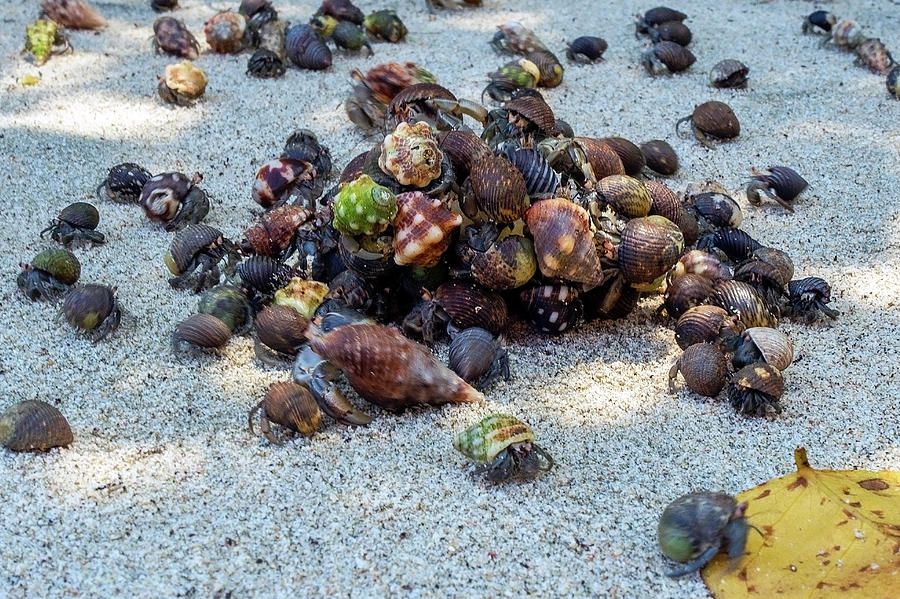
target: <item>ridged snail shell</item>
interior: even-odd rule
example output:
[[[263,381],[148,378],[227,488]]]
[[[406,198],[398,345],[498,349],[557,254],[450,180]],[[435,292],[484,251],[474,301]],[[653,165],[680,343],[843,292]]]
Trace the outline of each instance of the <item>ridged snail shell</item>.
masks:
[[[506,327],[508,314],[506,303],[500,295],[485,289],[478,285],[456,280],[452,280],[440,285],[435,292],[434,301],[444,309],[452,319],[452,324],[459,329],[474,327],[484,328],[496,335],[501,334]]]
[[[388,134],[383,141],[378,163],[381,170],[392,176],[402,185],[410,185],[416,187],[424,187],[441,175],[441,164],[443,156],[428,124],[420,121],[412,125],[402,121],[393,132]]]
[[[671,393],[675,391],[675,380],[680,370],[687,386],[696,393],[708,397],[716,397],[724,388],[728,371],[728,361],[724,353],[719,346],[708,343],[698,343],[688,347],[671,368],[669,374],[669,388]]]
[[[283,444],[283,440],[280,436],[276,436],[271,432],[269,424],[274,423],[297,433],[308,436],[313,434],[319,427],[322,415],[317,403],[308,389],[294,382],[277,382],[271,384],[264,397],[248,414],[248,428],[253,434],[253,418],[258,410],[260,414],[261,434],[268,440],[277,445]]]
[[[586,210],[566,199],[556,198],[535,203],[525,215],[525,220],[534,239],[535,252],[538,260],[538,266],[544,276],[582,283],[588,288],[598,286],[603,280],[602,268],[590,228],[590,218]]]
[[[619,214],[629,218],[644,217],[649,214],[652,204],[652,199],[647,189],[641,181],[626,175],[612,175],[601,179],[597,183],[596,190],[609,205]]]
[[[43,13],[62,27],[73,29],[82,29],[87,30],[100,28],[106,25],[106,20],[85,0],[42,0],[40,5]]]
[[[709,305],[700,305],[689,309],[679,317],[675,325],[675,339],[680,348],[685,349],[690,346],[699,343],[712,343],[737,334],[744,328],[736,316],[731,315],[721,307]]]
[[[566,55],[569,60],[575,62],[590,62],[602,59],[602,55],[608,49],[608,43],[602,38],[594,36],[582,36],[575,39],[567,45]]]
[[[202,348],[216,348],[224,346],[230,338],[232,331],[221,319],[209,314],[197,313],[180,322],[173,333],[173,341],[180,342]]]
[[[544,285],[530,289],[521,292],[520,297],[525,306],[526,315],[530,324],[541,332],[550,333],[561,333],[573,327],[576,322],[582,317],[584,310],[577,290],[571,286],[560,284],[554,285]]]
[[[289,26],[285,31],[285,45],[288,58],[293,64],[301,68],[315,70],[327,69],[332,63],[332,55],[331,51],[322,38],[315,32],[311,26],[303,24]]]
[[[732,360],[733,365],[738,369],[755,362],[764,362],[782,372],[788,368],[794,359],[793,345],[788,336],[782,332],[768,327],[751,327],[741,333],[740,343],[735,350]]]
[[[628,281],[632,283],[650,283],[661,276],[677,262],[683,250],[684,239],[679,227],[664,217],[652,215],[646,217],[633,219],[628,222],[622,232],[617,254],[619,267]]]
[[[283,354],[295,354],[299,348],[306,340],[305,334],[308,327],[309,321],[292,308],[276,305],[268,305],[256,317],[254,325],[258,340],[268,347]]]
[[[478,327],[472,327],[459,332],[453,337],[449,346],[448,357],[448,366],[464,380],[473,384],[483,377],[490,369],[501,349],[500,340],[486,330]]]
[[[155,45],[158,50],[172,55],[192,60],[198,59],[199,54],[199,45],[196,39],[185,26],[183,22],[173,17],[166,16],[158,19],[153,24]]]
[[[64,447],[70,445],[74,438],[67,420],[57,408],[41,400],[26,400],[15,404],[6,409],[0,416],[0,443],[9,450],[18,452],[33,451],[46,451],[55,447]]]
[[[477,206],[490,219],[500,223],[511,223],[521,218],[530,205],[523,177],[519,172],[506,158],[497,156],[487,156],[472,166],[469,178]]]

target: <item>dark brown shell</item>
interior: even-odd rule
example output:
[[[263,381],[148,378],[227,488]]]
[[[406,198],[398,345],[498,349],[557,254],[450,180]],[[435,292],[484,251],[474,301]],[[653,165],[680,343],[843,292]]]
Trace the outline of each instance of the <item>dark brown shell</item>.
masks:
[[[639,16],[639,26],[643,26],[649,28],[666,22],[675,21],[679,22],[684,20],[688,17],[685,13],[663,6],[658,6],[647,11],[641,16]]]
[[[242,248],[257,254],[277,258],[285,251],[294,237],[297,229],[313,216],[309,211],[302,207],[290,205],[286,205],[264,213],[259,223],[247,229],[244,233],[246,241]]]
[[[661,216],[649,216],[630,220],[622,231],[620,243],[618,247],[618,264],[626,279],[632,283],[650,283],[661,276],[677,262],[683,250],[684,238],[680,230],[675,224]]]
[[[541,98],[534,96],[522,96],[506,102],[505,107],[508,111],[519,115],[534,125],[539,131],[545,135],[552,135],[556,126],[556,121],[552,110],[548,104]]]
[[[414,406],[469,402],[483,399],[478,392],[446,366],[438,362],[427,347],[407,339],[396,329],[375,324],[356,324],[337,327],[326,334],[312,337],[308,344],[314,352],[341,369],[353,388],[366,399],[388,410],[399,410]]]
[[[469,175],[472,164],[479,162],[491,153],[488,145],[470,130],[453,130],[439,132],[437,136],[439,147],[451,160],[458,180],[462,180]]]
[[[58,215],[58,220],[66,223],[74,227],[93,230],[98,226],[100,218],[98,209],[91,204],[86,202],[75,202],[61,209]]]
[[[733,374],[731,382],[728,387],[728,394],[731,405],[742,414],[764,416],[770,407],[776,412],[781,411],[777,401],[783,396],[784,384],[783,377],[779,371],[771,365],[760,362],[745,366]]]
[[[633,177],[638,175],[642,170],[646,164],[641,148],[629,140],[621,137],[605,137],[600,139],[616,152],[622,162],[626,174]]]
[[[687,273],[672,280],[667,287],[664,298],[664,304],[670,317],[678,318],[690,308],[704,303],[713,292],[713,282],[699,274]]]
[[[344,168],[339,178],[339,183],[348,183],[356,179],[363,174],[363,169],[371,151],[367,150],[359,154],[349,161]]]
[[[595,246],[590,226],[590,217],[586,210],[566,199],[556,198],[537,202],[528,211],[525,216],[529,231],[533,237],[538,266],[544,276],[582,283],[589,289],[602,283],[604,277],[599,256]]]
[[[283,354],[295,354],[300,346],[306,341],[305,334],[310,322],[295,310],[288,307],[274,304],[265,307],[257,316],[254,324],[257,336],[260,342],[272,349]]]
[[[716,228],[737,227],[742,223],[743,215],[740,206],[730,195],[714,192],[706,192],[690,196],[688,202],[694,212],[711,226]]]
[[[358,25],[362,25],[365,17],[364,13],[349,0],[323,0],[319,12],[334,17],[335,19],[349,21]]]
[[[709,78],[712,86],[719,88],[741,88],[746,87],[749,69],[745,64],[737,60],[731,59],[727,59],[719,62],[711,69]]]
[[[653,180],[645,180],[644,185],[652,200],[652,204],[650,210],[650,214],[660,215],[674,222],[676,222],[682,208],[682,204],[676,193],[665,185]]]
[[[588,62],[597,60],[602,58],[602,54],[608,49],[608,43],[602,38],[594,36],[582,36],[573,40],[567,47],[566,55],[569,60],[577,62]]]
[[[192,61],[199,57],[199,45],[196,39],[185,26],[183,22],[173,17],[165,16],[156,20],[153,26],[155,43],[158,50],[175,56],[182,57]]]
[[[248,417],[249,430],[253,432],[253,417],[257,410],[262,410],[261,419],[278,425],[303,435],[311,435],[317,430],[321,422],[322,414],[315,399],[307,388],[294,382],[277,382],[270,385],[263,399],[250,413]],[[266,432],[263,426],[263,434],[267,439],[280,445],[282,442],[280,438]]]
[[[672,367],[669,374],[669,385],[670,391],[674,391],[674,384],[677,373],[681,372],[687,386],[694,392],[707,397],[716,397],[725,386],[728,369],[728,361],[722,349],[717,345],[706,343],[698,343],[688,347]]]
[[[530,148],[509,149],[505,154],[511,163],[522,174],[528,195],[532,198],[546,198],[552,196],[556,191],[559,185],[559,177],[545,157],[535,150]]]
[[[696,58],[691,51],[676,43],[671,41],[661,41],[653,45],[651,50],[658,60],[663,63],[670,72],[675,73],[683,71],[687,69],[696,62]]]
[[[70,29],[97,29],[106,25],[106,20],[85,0],[42,0],[40,6],[44,14],[62,27]]]
[[[650,169],[665,176],[673,175],[678,169],[678,158],[673,148],[666,142],[662,140],[651,140],[641,145],[640,149],[646,164]]]
[[[481,378],[490,368],[501,347],[500,341],[487,330],[477,327],[473,327],[463,330],[454,336],[449,346],[448,361],[449,367],[465,381],[472,383]]]
[[[9,450],[18,452],[33,451],[46,451],[55,447],[64,447],[73,443],[73,435],[67,420],[57,408],[41,400],[25,400],[11,406],[0,415],[0,443]]]
[[[396,269],[397,265],[393,258],[394,254],[391,236],[383,235],[378,237],[366,236],[355,238],[341,234],[338,246],[339,256],[346,267],[359,276],[368,279],[376,279],[385,275]]]
[[[132,163],[122,163],[111,168],[106,177],[97,188],[96,193],[101,199],[105,198],[118,203],[135,203],[139,201],[142,189],[152,176],[150,172],[139,165]]]
[[[301,68],[313,70],[324,70],[332,65],[332,52],[325,42],[315,31],[312,27],[306,24],[298,24],[288,27],[285,31],[285,46],[288,58],[293,64]]]
[[[777,319],[772,313],[764,298],[749,284],[739,281],[730,280],[721,282],[715,285],[714,292],[710,298],[712,303],[721,307],[731,314],[736,315],[745,327],[776,327]]]
[[[469,178],[477,207],[486,214],[488,218],[499,223],[511,223],[521,218],[530,205],[524,180],[521,174],[506,158],[498,156],[487,156],[473,166]]]
[[[398,122],[408,120],[415,105],[427,115],[434,116],[435,112],[422,106],[422,101],[436,98],[457,101],[456,97],[450,90],[436,83],[416,83],[406,87],[398,92],[390,101],[387,112]]]
[[[583,314],[583,306],[577,290],[571,286],[560,284],[545,285],[530,289],[521,292],[520,297],[525,306],[526,315],[530,324],[539,331],[547,333],[561,333],[573,327]]]
[[[222,320],[209,314],[200,313],[191,315],[177,325],[173,334],[174,340],[181,341],[200,348],[216,348],[221,347],[227,343],[231,335],[231,330]]]
[[[664,41],[668,41],[673,42],[682,46],[687,46],[692,41],[692,33],[690,29],[680,21],[666,21],[652,27],[649,31],[650,36],[655,42]]]
[[[786,288],[793,277],[794,271],[793,263],[788,254],[775,248],[761,247],[754,251],[750,259],[736,267],[734,274],[736,280],[752,283],[760,282],[779,288]]]
[[[254,255],[243,261],[238,267],[237,272],[245,286],[264,294],[268,294],[286,285],[294,275],[295,271],[291,267],[268,256],[260,255]]]
[[[71,290],[66,296],[62,308],[62,312],[69,324],[82,331],[91,331],[101,326],[104,322],[116,309],[115,288],[106,285],[88,284]]]
[[[683,349],[697,343],[714,342],[729,337],[743,329],[736,317],[728,314],[724,309],[717,306],[707,305],[701,305],[689,309],[680,316],[675,326],[675,338],[678,345]]]
[[[206,224],[192,224],[173,235],[168,254],[171,258],[170,272],[176,275],[181,275],[186,271],[196,255],[204,249],[220,244],[223,240],[223,233],[219,230]]]
[[[737,137],[740,132],[740,124],[732,109],[725,103],[717,101],[708,101],[696,107],[692,115],[693,125],[704,133],[720,139],[731,139]]]
[[[508,312],[506,303],[501,296],[478,285],[457,280],[452,280],[440,285],[435,292],[434,301],[444,309],[451,318],[454,326],[460,330],[472,327],[478,327],[486,329],[495,335],[502,334],[507,324]]]
[[[783,202],[792,203],[808,186],[808,182],[793,169],[783,166],[774,166],[769,168],[767,173],[761,173],[754,171],[752,180],[763,184],[772,190]],[[748,194],[748,200],[752,201],[751,194]]]
[[[599,180],[605,177],[618,174],[625,175],[625,170],[624,165],[616,152],[606,143],[598,139],[586,137],[576,137],[575,139],[581,146],[592,168],[596,179]]]

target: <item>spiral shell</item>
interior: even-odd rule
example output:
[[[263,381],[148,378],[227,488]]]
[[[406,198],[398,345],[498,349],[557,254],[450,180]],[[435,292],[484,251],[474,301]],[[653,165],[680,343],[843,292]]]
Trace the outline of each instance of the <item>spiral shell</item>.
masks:
[[[261,412],[260,416],[262,435],[270,441],[280,446],[283,442],[282,438],[274,436],[267,425],[271,422],[295,432],[307,436],[311,435],[319,428],[322,415],[317,403],[309,390],[295,382],[277,382],[270,385],[263,399],[250,412],[248,416],[248,427],[253,432],[253,419],[257,411]]]
[[[246,25],[245,16],[226,10],[216,14],[207,21],[204,26],[204,32],[207,43],[215,53],[229,54],[239,53],[243,46],[243,42]]]
[[[606,143],[599,139],[584,137],[577,137],[573,139],[581,146],[597,180],[614,175],[624,175],[625,171],[624,166],[618,154]]]
[[[170,248],[164,257],[164,261],[172,275],[182,275],[187,271],[197,254],[206,249],[220,245],[224,242],[224,237],[221,231],[213,227],[202,224],[193,224],[175,234],[170,243]]]
[[[525,215],[526,222],[533,237],[539,268],[544,276],[582,283],[588,288],[595,287],[604,280],[599,256],[595,247],[590,226],[590,218],[586,210],[570,201],[559,198],[540,201],[534,204]]]
[[[192,60],[198,59],[199,53],[199,45],[196,39],[185,26],[183,22],[173,17],[166,16],[158,19],[153,23],[154,35],[154,42],[157,50],[176,56]]]
[[[454,439],[453,444],[455,448],[468,458],[480,463],[487,464],[493,461],[500,453],[516,443],[531,443],[536,439],[533,432],[525,423],[514,417],[502,414],[495,414],[486,417],[476,424],[463,431]]]
[[[471,384],[477,381],[487,374],[502,348],[499,340],[487,330],[477,327],[471,327],[456,334],[451,341],[448,354],[448,366],[464,380]]]
[[[393,176],[401,185],[409,185],[417,187],[424,187],[440,176],[443,156],[428,124],[424,122],[418,122],[412,125],[402,121],[394,131],[385,137],[378,162],[380,168],[386,173]]]
[[[244,285],[262,294],[269,294],[287,284],[294,275],[294,270],[287,265],[267,256],[255,255],[243,261],[238,267],[237,271]]]
[[[697,60],[690,50],[672,41],[660,41],[644,54],[642,61],[645,68],[651,75],[657,75],[665,73],[677,73],[686,70]]]
[[[367,175],[362,175],[350,183],[342,185],[334,204],[334,216],[332,224],[337,230],[348,235],[375,235],[385,230],[397,214],[397,200],[393,193],[385,187],[377,184]]]
[[[261,255],[272,257],[280,257],[290,245],[296,234],[297,229],[313,216],[307,209],[297,206],[285,205],[264,213],[259,223],[247,229],[243,234],[247,242],[243,244],[242,249]]]
[[[699,343],[711,343],[734,335],[742,330],[743,326],[737,318],[718,306],[706,305],[700,305],[689,309],[678,318],[675,327],[675,339],[680,348],[685,349],[690,346]]]
[[[558,59],[553,53],[546,50],[537,50],[526,54],[525,59],[532,62],[537,68],[539,73],[537,85],[550,88],[559,86],[563,79],[564,69]]]
[[[697,106],[692,113],[692,121],[694,126],[705,134],[720,139],[731,139],[737,137],[740,132],[740,124],[732,109],[725,103],[717,101],[709,101]]]
[[[65,447],[71,444],[74,438],[67,420],[57,408],[41,400],[26,400],[15,404],[6,409],[0,416],[0,443],[9,450],[17,452],[36,451],[46,451],[55,447]]]
[[[222,320],[210,314],[198,313],[190,316],[177,325],[173,334],[173,340],[177,342],[183,342],[189,345],[201,348],[218,348],[224,346],[230,338],[232,331]]]
[[[708,397],[716,397],[724,388],[728,371],[728,361],[724,353],[719,346],[708,343],[698,343],[688,347],[674,364],[669,373],[669,386],[670,392],[674,392],[675,379],[680,370],[687,386],[696,393]]]
[[[456,280],[451,280],[440,285],[435,292],[434,301],[450,315],[453,326],[461,330],[473,327],[483,328],[495,335],[501,335],[507,324],[508,312],[505,301],[500,295],[485,289],[478,285]]]
[[[436,265],[450,244],[452,233],[462,224],[462,217],[448,209],[440,200],[430,198],[419,192],[409,192],[397,195],[398,210],[393,222],[394,230],[393,245],[395,262],[399,265],[413,264],[417,266],[430,267]]]
[[[652,204],[652,199],[647,189],[641,181],[627,175],[612,175],[599,180],[596,187],[597,191],[602,197],[617,213],[629,218],[644,217],[649,214]]]
[[[645,160],[647,167],[660,174],[667,176],[673,175],[678,169],[678,159],[677,155],[671,146],[666,142],[662,140],[651,140],[641,145],[640,148]]]
[[[189,105],[204,95],[208,80],[206,74],[202,69],[187,61],[165,66],[165,76],[159,81],[158,93],[163,100],[169,103],[185,106]]]
[[[621,137],[604,137],[599,140],[603,142],[616,152],[622,162],[626,175],[636,177],[643,169],[646,163],[640,147],[639,147],[629,140]]]
[[[267,209],[284,203],[301,183],[314,177],[316,173],[312,165],[306,161],[283,157],[268,162],[258,169],[251,193],[254,201]]]
[[[646,33],[648,29],[664,23],[673,21],[680,22],[687,18],[686,14],[676,10],[663,6],[658,6],[647,11],[642,15],[638,15],[637,28],[637,33]]]
[[[394,10],[380,10],[369,14],[363,20],[363,25],[369,33],[378,38],[394,43],[401,41],[408,32],[407,28]]]
[[[777,319],[772,313],[764,298],[749,284],[739,281],[730,280],[721,282],[715,285],[714,292],[711,297],[711,303],[721,307],[730,313],[738,317],[745,327],[774,327],[777,323]]]
[[[292,308],[308,320],[312,319],[317,309],[329,292],[329,285],[318,281],[308,280],[298,277],[293,277],[288,284],[275,292],[273,304]]]
[[[98,226],[100,218],[99,212],[96,207],[89,203],[85,202],[75,202],[63,208],[58,214],[57,219],[74,227],[93,230]]]
[[[536,50],[545,50],[547,49],[534,32],[518,22],[510,21],[497,26],[498,30],[491,43],[497,49],[506,52],[521,54],[527,54]]]
[[[681,46],[685,46],[689,45],[692,39],[692,33],[690,29],[680,21],[667,21],[653,26],[648,32],[651,38],[654,42],[667,41],[673,42]]]
[[[692,250],[682,255],[678,262],[673,268],[669,276],[670,283],[685,274],[693,273],[704,277],[713,283],[715,283],[733,278],[730,268],[724,264],[714,255],[700,250]]]
[[[332,63],[332,53],[321,37],[315,32],[311,26],[304,24],[299,24],[288,27],[285,31],[285,45],[288,59],[295,65],[301,68],[315,70],[327,69]]]
[[[562,284],[544,285],[521,292],[520,297],[525,306],[526,317],[531,325],[538,330],[545,333],[561,333],[573,327],[583,314],[584,310],[577,290],[570,286]]]
[[[665,293],[664,304],[669,317],[678,318],[690,308],[704,303],[713,292],[713,282],[698,274],[688,273],[670,280]]]
[[[474,278],[481,284],[490,289],[503,290],[519,287],[528,282],[534,275],[537,269],[537,262],[533,242],[528,238],[517,235],[510,235],[493,243],[483,252],[476,253],[472,260],[471,271]]]
[[[249,326],[250,310],[250,301],[246,294],[238,287],[231,285],[217,285],[203,292],[198,302],[198,313],[211,315],[222,321],[232,333]]]
[[[540,153],[530,148],[520,148],[507,151],[505,155],[513,166],[522,174],[527,193],[531,198],[548,197],[555,193],[559,185],[559,177],[550,164]]]
[[[148,218],[154,221],[171,221],[177,214],[184,199],[193,185],[191,179],[179,172],[168,172],[151,177],[143,187],[138,200]]]
[[[106,20],[85,0],[42,0],[40,5],[43,13],[62,27],[72,29],[97,29],[106,25]]]
[[[709,75],[710,84],[714,87],[719,88],[742,88],[746,87],[749,69],[745,64],[737,60],[731,59],[726,59],[713,66]]]
[[[487,156],[472,166],[469,179],[477,206],[490,219],[500,223],[511,223],[521,218],[530,205],[523,177],[515,167],[505,158],[498,156]]]
[[[661,216],[652,215],[646,217],[633,219],[628,222],[621,234],[621,239],[618,249],[618,264],[628,282],[635,283],[650,283],[661,276],[677,262],[683,250],[684,238],[679,228],[672,222]]]
[[[362,11],[353,4],[351,0],[323,0],[318,13],[326,14],[340,20],[346,20],[361,26],[365,17]]]
[[[543,135],[553,135],[556,127],[556,120],[552,110],[548,104],[540,97],[530,95],[518,97],[508,102],[504,105],[505,109],[509,112],[519,116],[532,125]]]

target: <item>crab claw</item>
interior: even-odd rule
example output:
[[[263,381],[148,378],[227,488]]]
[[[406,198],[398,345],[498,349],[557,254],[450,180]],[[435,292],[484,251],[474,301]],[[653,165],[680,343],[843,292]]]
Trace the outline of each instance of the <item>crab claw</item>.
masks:
[[[336,376],[338,371],[307,346],[298,355],[293,368],[293,375],[296,381],[309,389],[322,411],[332,418],[346,425],[361,426],[367,425],[372,422],[372,417],[356,409],[339,390],[331,379]]]

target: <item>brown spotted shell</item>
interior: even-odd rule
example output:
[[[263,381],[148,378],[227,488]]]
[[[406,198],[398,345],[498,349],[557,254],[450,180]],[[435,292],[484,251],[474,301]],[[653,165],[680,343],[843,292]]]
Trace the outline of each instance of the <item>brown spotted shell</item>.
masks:
[[[667,176],[673,175],[678,169],[678,157],[671,145],[662,140],[653,140],[643,143],[640,148],[648,168],[662,175]]]
[[[214,315],[199,313],[190,316],[177,325],[173,334],[175,341],[182,341],[194,346],[204,348],[216,348],[224,346],[231,337],[231,331],[225,323]]]
[[[395,130],[387,135],[382,143],[378,164],[382,171],[394,177],[400,184],[422,188],[441,175],[441,165],[443,155],[427,123],[421,121],[411,125],[405,122],[399,123]]]
[[[424,193],[416,191],[396,195],[398,209],[393,221],[394,233],[393,238],[394,260],[398,265],[413,265],[425,267],[435,266],[449,246],[452,234],[462,224],[462,216],[453,212],[439,200],[428,197]]]
[[[268,305],[257,316],[255,320],[255,329],[259,341],[271,349],[284,354],[294,354],[305,341],[305,334],[309,321],[292,308],[279,305]]]
[[[469,179],[477,206],[490,219],[500,223],[511,223],[521,218],[530,205],[524,180],[521,174],[506,158],[499,156],[487,156],[472,166]]]
[[[709,101],[697,106],[693,111],[692,118],[694,126],[704,133],[720,139],[729,139],[737,137],[740,132],[740,124],[732,109],[725,103],[717,101]]]
[[[510,289],[522,286],[532,278],[537,270],[537,262],[533,242],[528,238],[518,235],[509,235],[491,244],[486,251],[477,253],[472,260],[471,268],[472,276],[480,283],[489,289],[500,290]]]
[[[729,337],[743,329],[736,316],[731,315],[721,307],[710,305],[700,305],[689,309],[678,318],[675,327],[675,338],[678,345],[683,349],[697,343],[714,342],[724,338]]]
[[[627,223],[621,234],[621,240],[617,250],[619,267],[627,280],[632,283],[650,283],[665,274],[667,270],[677,262],[683,250],[684,238],[679,228],[666,218],[654,215],[641,218],[634,218]]]
[[[64,447],[73,443],[73,435],[67,420],[57,408],[41,400],[26,400],[13,405],[0,414],[0,443],[9,450],[18,452],[31,451],[46,451],[55,447]]]
[[[239,52],[243,47],[243,40],[246,27],[246,19],[242,15],[226,10],[216,14],[207,21],[204,26],[204,32],[207,43],[215,53],[230,54]]]
[[[621,137],[607,137],[599,139],[616,152],[623,164],[625,170],[625,174],[633,177],[638,175],[642,170],[646,164],[642,149],[629,140]]]
[[[308,345],[314,352],[341,369],[352,387],[364,398],[388,410],[399,410],[414,406],[469,402],[481,400],[483,396],[446,366],[438,362],[428,348],[403,336],[397,329],[376,324],[354,324],[339,327],[323,335],[312,336]]]
[[[675,363],[669,373],[669,389],[673,392],[676,375],[680,371],[688,387],[694,392],[707,397],[716,397],[724,388],[728,371],[728,361],[722,349],[717,345],[706,343],[698,343],[688,347]]]
[[[485,289],[479,285],[458,280],[451,280],[440,285],[435,291],[434,300],[451,317],[452,323],[458,329],[477,327],[483,328],[495,335],[501,334],[506,327],[508,315],[508,309],[503,297],[492,291]]]
[[[647,216],[651,210],[652,199],[645,185],[639,180],[627,175],[613,175],[600,179],[597,184],[596,190],[603,198],[618,214],[630,218]]]
[[[244,233],[246,241],[245,248],[256,254],[272,257],[279,257],[287,248],[294,236],[298,228],[313,216],[310,211],[302,207],[291,205],[285,205],[264,213],[259,223],[247,229]]]
[[[588,288],[597,287],[604,279],[599,256],[595,247],[590,226],[590,217],[586,210],[566,199],[556,198],[536,202],[525,215],[526,222],[533,237],[539,268],[544,276],[582,283]]]
[[[597,180],[613,175],[625,175],[625,168],[618,154],[606,143],[598,139],[586,137],[576,137],[575,139],[584,151],[585,155],[593,170],[594,175]]]
[[[763,363],[753,363],[742,368],[733,374],[731,384],[741,389],[759,391],[768,395],[777,400],[783,395],[784,383],[783,377],[778,369],[769,364]]]
[[[302,181],[308,180],[315,176],[316,172],[312,165],[306,161],[288,158],[280,158],[269,161],[258,170],[251,192],[253,200],[265,208],[270,208],[285,201],[292,192]]]
[[[520,297],[525,305],[526,316],[530,324],[535,328],[544,333],[561,333],[572,327],[580,319],[584,312],[582,303],[577,290],[569,285],[556,284],[554,285],[544,285],[530,289],[521,292]]]

